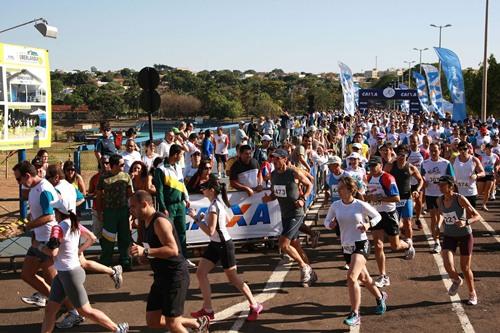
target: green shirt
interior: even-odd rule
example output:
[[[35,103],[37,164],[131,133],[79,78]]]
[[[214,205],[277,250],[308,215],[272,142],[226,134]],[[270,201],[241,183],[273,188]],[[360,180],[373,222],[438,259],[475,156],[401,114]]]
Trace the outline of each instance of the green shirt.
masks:
[[[103,208],[119,208],[128,207],[128,202],[127,191],[128,187],[133,188],[132,180],[128,174],[124,172],[119,172],[118,174],[114,175],[110,173],[107,173],[101,176],[97,185],[97,190],[103,190]]]

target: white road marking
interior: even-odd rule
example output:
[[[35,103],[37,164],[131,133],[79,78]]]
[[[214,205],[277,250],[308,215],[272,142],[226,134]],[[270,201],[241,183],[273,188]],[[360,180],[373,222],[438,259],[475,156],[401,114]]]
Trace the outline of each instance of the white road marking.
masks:
[[[454,296],[449,296],[452,302],[451,304],[454,312],[455,312],[461,324],[464,333],[474,333],[475,331],[462,305],[461,300],[458,294]],[[437,265],[443,282],[447,291],[451,287],[452,283],[444,267],[443,259],[440,254],[432,254]],[[423,224],[423,230],[430,248],[432,250],[434,242],[430,231],[425,220]]]
[[[259,295],[255,296],[256,300],[264,305],[264,311],[266,310],[266,306],[265,302],[273,298],[281,287],[282,282],[284,281],[292,265],[284,265],[285,260],[281,260],[269,278],[263,291]],[[244,323],[249,311],[249,307],[248,302],[245,301],[234,305],[222,311],[215,314],[216,321],[221,321],[234,316],[238,313],[237,319],[232,326],[228,333],[234,333],[239,332]]]
[[[497,242],[500,243],[500,238],[496,233],[495,229],[494,229],[483,219],[482,218],[481,222],[483,225]]]

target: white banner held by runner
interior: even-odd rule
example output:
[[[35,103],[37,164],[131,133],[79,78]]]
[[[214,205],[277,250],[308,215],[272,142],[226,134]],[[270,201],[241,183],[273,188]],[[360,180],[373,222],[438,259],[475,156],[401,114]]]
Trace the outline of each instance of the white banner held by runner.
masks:
[[[281,213],[277,199],[266,204],[262,202],[262,198],[267,191],[253,194],[250,198],[245,192],[228,192],[228,198],[232,206],[226,210],[228,216],[228,220],[226,225],[233,240],[251,239],[275,236],[279,236],[282,230]],[[187,216],[186,230],[187,244],[208,243],[210,238],[198,227],[191,217]],[[211,201],[201,195],[190,195],[191,208],[195,208],[198,214],[202,212],[206,214]]]
[[[340,70],[340,79],[344,97],[344,113],[353,116],[355,112],[355,92],[352,74],[352,72],[348,66],[343,63],[339,61],[338,63]]]

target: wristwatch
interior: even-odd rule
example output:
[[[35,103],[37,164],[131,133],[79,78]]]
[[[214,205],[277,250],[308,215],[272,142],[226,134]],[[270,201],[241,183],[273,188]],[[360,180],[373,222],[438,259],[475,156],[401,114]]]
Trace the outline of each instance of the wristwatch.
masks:
[[[143,255],[145,257],[149,257],[149,248],[144,248]]]
[[[471,223],[470,223],[469,219],[466,219],[465,222],[466,226],[470,226]]]

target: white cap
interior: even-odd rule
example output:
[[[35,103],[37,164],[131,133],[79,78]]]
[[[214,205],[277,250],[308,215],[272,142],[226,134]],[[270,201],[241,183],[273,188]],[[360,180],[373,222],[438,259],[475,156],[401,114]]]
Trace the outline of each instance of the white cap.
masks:
[[[351,159],[361,159],[361,158],[360,154],[356,152],[353,152],[346,158]]]
[[[362,147],[361,143],[355,142],[357,143],[353,143],[352,146],[353,148],[362,149]]]
[[[340,157],[336,156],[331,156],[333,157],[329,157],[327,163],[328,165],[333,164],[337,164],[341,165],[342,161]]]
[[[269,135],[265,134],[267,135],[263,135],[261,139],[261,141],[272,141],[272,139]]]
[[[50,204],[52,208],[57,210],[63,214],[65,215],[69,215],[70,211],[74,213],[76,213],[76,212],[72,210],[71,203],[66,198],[60,197],[59,198],[54,200],[55,201],[50,202]]]

